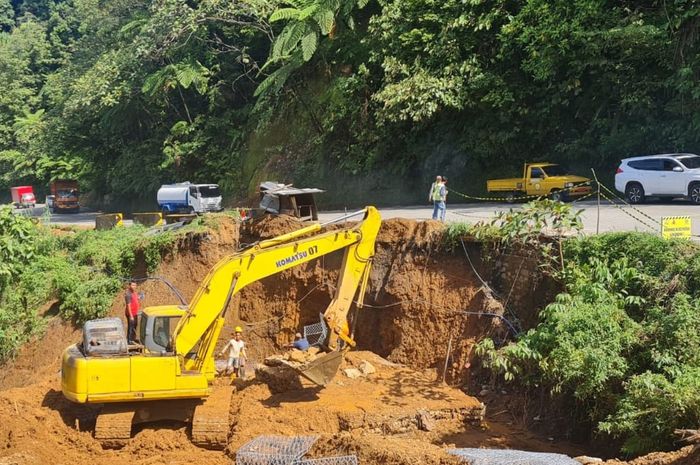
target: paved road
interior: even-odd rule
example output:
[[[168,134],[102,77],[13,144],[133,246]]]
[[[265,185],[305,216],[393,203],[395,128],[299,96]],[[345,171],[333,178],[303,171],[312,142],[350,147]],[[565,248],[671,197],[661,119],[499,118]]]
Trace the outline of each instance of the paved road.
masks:
[[[660,227],[650,219],[629,207],[617,207],[605,201],[600,208],[600,232],[619,231],[636,231],[659,232]],[[657,201],[634,207],[646,215],[659,221],[662,216],[689,216],[693,219],[692,233],[700,237],[700,207],[685,201],[677,200],[675,201]],[[477,204],[449,204],[446,217],[447,222],[468,222],[472,223],[492,218],[499,211],[505,211],[511,208],[522,208],[520,204],[492,203],[479,203]],[[432,207],[426,206],[386,207],[380,208],[383,218],[403,218],[423,220],[432,217]],[[97,213],[85,211],[78,213],[54,214],[50,215],[50,224],[92,227]],[[581,210],[585,233],[596,233],[597,206],[595,201],[585,201],[573,204],[574,208]],[[344,211],[336,211],[320,212],[320,221],[325,222],[343,215]],[[40,217],[45,213],[45,205],[38,205],[34,209],[25,213]],[[131,224],[127,219],[124,224]]]
[[[630,207],[617,207],[606,202],[601,204],[600,211],[600,232],[629,231],[660,232],[660,226],[651,220]],[[653,202],[633,207],[659,222],[662,216],[690,216],[692,220],[692,234],[700,236],[700,205],[694,205],[686,201],[673,201]],[[521,208],[520,204],[494,203],[481,203],[477,204],[448,204],[446,222],[467,222],[472,223],[490,219],[499,211]],[[432,207],[422,206],[380,208],[383,218],[393,218],[397,217],[413,219],[429,219],[432,214]],[[574,208],[582,211],[582,218],[584,226],[584,232],[591,234],[596,232],[597,212],[597,201],[584,201],[573,204]],[[340,211],[320,213],[320,219],[323,223],[344,213]]]
[[[77,213],[51,213],[47,218],[50,223],[56,225],[71,225],[87,227],[94,227],[95,223],[95,218],[99,213],[82,209]],[[37,204],[33,209],[21,210],[15,210],[19,213],[35,217],[45,217],[47,210],[44,204]],[[128,220],[124,222],[126,225],[130,225],[132,221]]]

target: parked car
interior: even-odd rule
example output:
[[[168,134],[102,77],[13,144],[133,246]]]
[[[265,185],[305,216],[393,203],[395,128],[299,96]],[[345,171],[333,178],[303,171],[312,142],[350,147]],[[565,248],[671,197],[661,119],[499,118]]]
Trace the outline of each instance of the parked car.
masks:
[[[629,202],[634,204],[643,203],[647,197],[657,197],[674,198],[681,197],[686,198],[696,204],[700,204],[700,156],[686,153],[677,153],[635,157],[623,159],[615,174],[615,186],[617,190],[623,193]]]

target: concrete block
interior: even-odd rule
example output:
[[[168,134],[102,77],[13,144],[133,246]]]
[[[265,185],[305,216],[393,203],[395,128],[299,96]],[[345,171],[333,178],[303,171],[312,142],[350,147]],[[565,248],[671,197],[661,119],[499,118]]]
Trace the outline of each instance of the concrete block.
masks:
[[[98,215],[95,219],[95,229],[100,230],[108,230],[118,226],[123,226],[123,213],[110,213],[106,214]]]
[[[163,216],[161,212],[149,212],[145,213],[133,213],[133,223],[138,224],[148,227],[156,226],[160,226],[164,224]]]

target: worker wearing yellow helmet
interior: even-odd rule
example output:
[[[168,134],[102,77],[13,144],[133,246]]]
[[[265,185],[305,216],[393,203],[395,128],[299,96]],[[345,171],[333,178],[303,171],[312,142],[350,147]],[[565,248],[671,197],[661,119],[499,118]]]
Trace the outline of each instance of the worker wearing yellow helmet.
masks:
[[[234,338],[229,340],[220,353],[222,356],[228,349],[228,360],[225,374],[229,375],[233,373],[237,376],[241,376],[241,370],[244,361],[247,357],[245,348],[245,344],[242,338],[243,329],[239,326],[234,327]]]

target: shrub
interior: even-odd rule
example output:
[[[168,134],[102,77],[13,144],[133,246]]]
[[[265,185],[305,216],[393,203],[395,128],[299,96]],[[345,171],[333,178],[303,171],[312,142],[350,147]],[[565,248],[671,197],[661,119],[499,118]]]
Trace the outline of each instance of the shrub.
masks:
[[[13,214],[11,208],[4,206],[0,208],[0,293],[14,279],[18,276],[22,269],[35,255],[37,251],[37,239],[38,233],[34,225],[29,218],[19,215]]]
[[[700,264],[700,249],[692,243],[664,240],[646,233],[615,233],[567,240],[564,244],[567,265],[560,274],[566,290],[540,313],[538,326],[505,347],[498,348],[490,341],[481,342],[477,351],[486,367],[506,379],[531,388],[544,387],[574,414],[577,405],[585,405],[590,419],[599,432],[621,440],[624,452],[637,454],[671,446],[673,428],[696,428],[700,421],[700,306],[691,295],[697,295]]]

